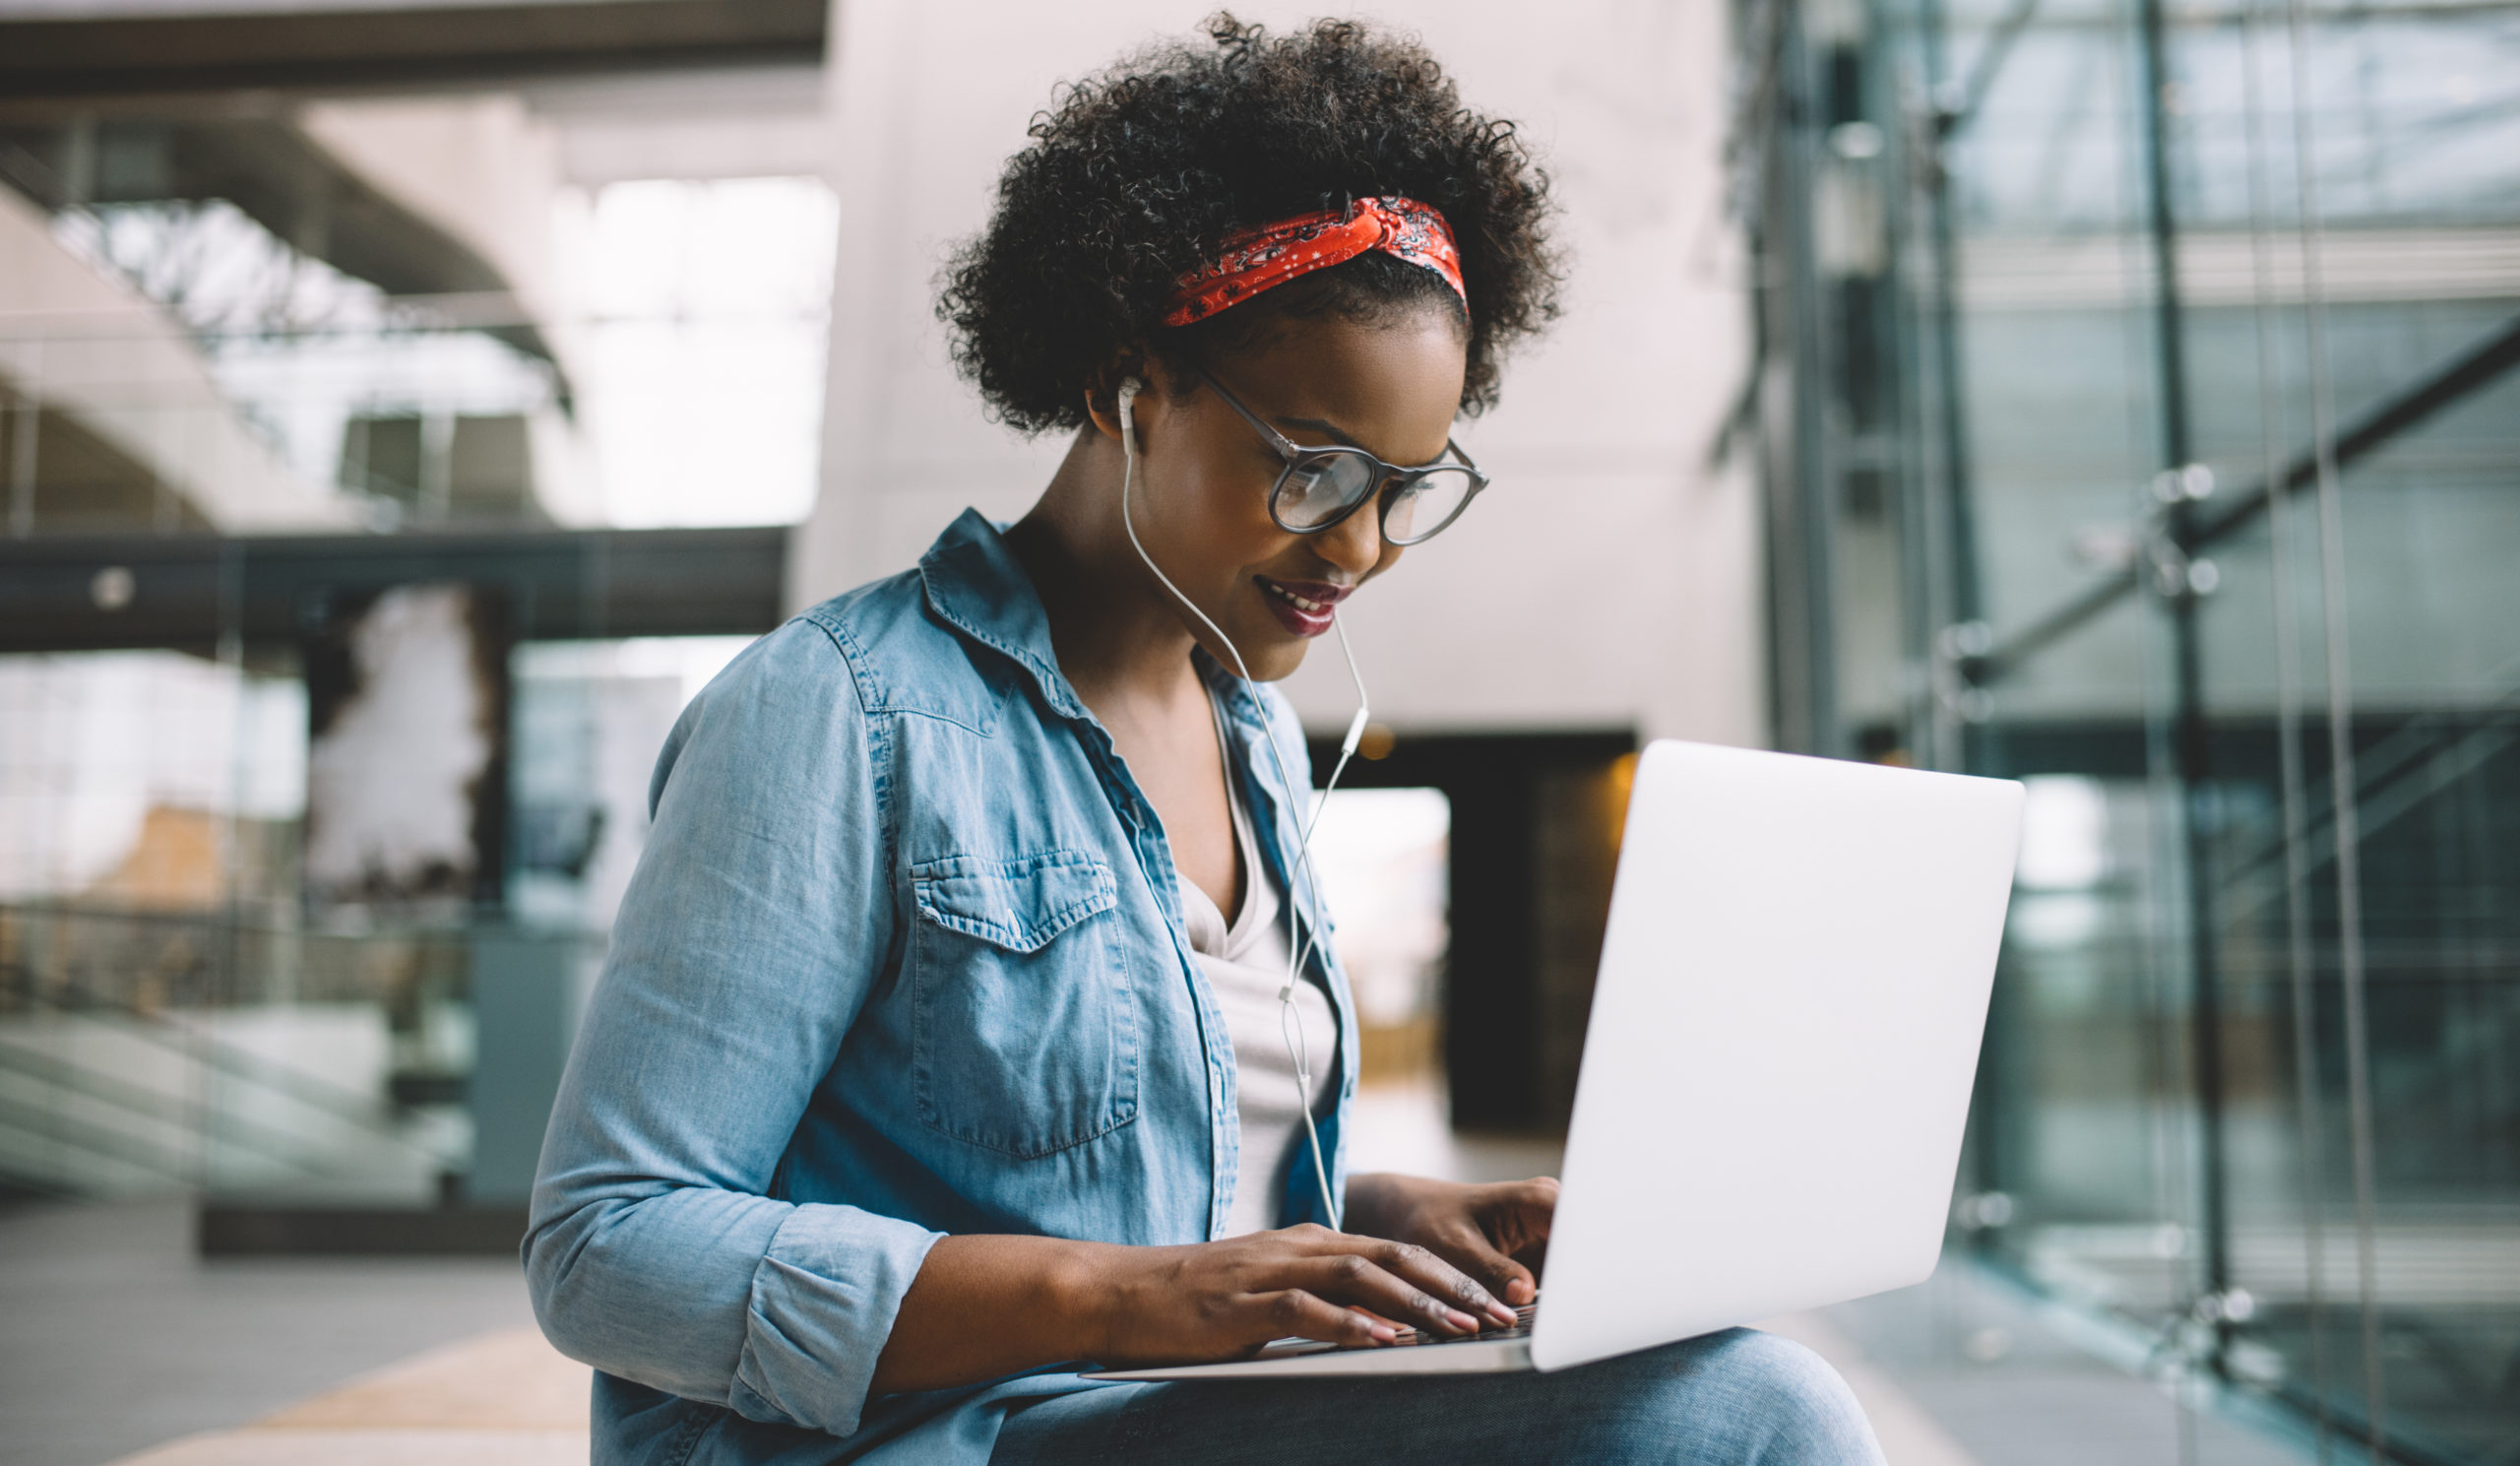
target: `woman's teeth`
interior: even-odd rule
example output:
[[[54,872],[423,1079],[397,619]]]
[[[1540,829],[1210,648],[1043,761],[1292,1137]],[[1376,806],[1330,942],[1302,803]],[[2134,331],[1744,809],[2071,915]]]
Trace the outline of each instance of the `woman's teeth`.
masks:
[[[1330,608],[1327,605],[1302,598],[1273,582],[1264,582],[1265,589],[1309,614],[1319,614],[1327,612]]]

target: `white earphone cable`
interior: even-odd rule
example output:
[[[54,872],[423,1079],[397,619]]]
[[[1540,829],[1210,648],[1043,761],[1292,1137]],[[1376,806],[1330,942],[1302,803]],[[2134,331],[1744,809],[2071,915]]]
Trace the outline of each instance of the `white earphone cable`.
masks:
[[[1301,832],[1304,849],[1308,852],[1310,839],[1328,805],[1328,798],[1357,749],[1368,723],[1369,708],[1360,674],[1343,621],[1334,620],[1333,626],[1354,685],[1358,694],[1358,707],[1343,738],[1340,754]],[[1318,939],[1318,931],[1307,934],[1303,949],[1291,963],[1289,982],[1291,989],[1294,975],[1310,957]]]
[[[1299,1106],[1325,1212],[1333,1229],[1342,1227],[1342,1211],[1333,1192],[1316,1126],[1308,1050],[1293,999],[1302,965],[1316,946],[1313,936],[1306,936],[1297,952],[1299,929],[1296,891],[1287,892],[1290,963],[1286,982],[1280,991],[1282,1034],[1295,1067]],[[1234,670],[1257,707],[1261,698],[1237,648],[1216,623],[1168,578],[1145,548],[1136,532],[1131,499],[1137,451],[1133,420],[1133,401],[1143,387],[1132,377],[1121,384],[1116,398],[1124,454],[1122,515],[1125,532],[1138,556],[1160,583],[1209,630],[1233,659]],[[1311,835],[1332,791],[1357,745],[1367,722],[1365,691],[1343,625],[1333,620],[1360,703],[1344,739],[1341,754],[1315,807],[1301,818],[1295,867],[1296,878],[1319,890],[1308,860]],[[1264,721],[1262,733],[1282,788],[1292,794],[1294,788],[1272,726]]]

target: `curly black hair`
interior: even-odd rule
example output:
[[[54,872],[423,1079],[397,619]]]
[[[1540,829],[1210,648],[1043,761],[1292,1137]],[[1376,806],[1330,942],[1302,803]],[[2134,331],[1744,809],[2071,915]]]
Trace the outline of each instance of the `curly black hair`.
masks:
[[[1160,44],[1069,89],[1030,126],[1031,145],[1008,161],[988,227],[958,250],[942,275],[937,313],[953,332],[956,367],[976,384],[995,416],[1031,434],[1083,423],[1086,396],[1124,354],[1142,349],[1169,356],[1247,344],[1276,320],[1331,316],[1376,324],[1427,304],[1450,311],[1465,331],[1468,367],[1461,408],[1475,415],[1497,400],[1499,350],[1556,316],[1557,260],[1545,233],[1548,180],[1523,148],[1512,123],[1464,108],[1453,84],[1418,42],[1347,21],[1324,21],[1283,38],[1220,13],[1204,25],[1210,45]],[[1460,249],[1467,312],[1438,275],[1376,250],[1307,276],[1186,328],[1161,326],[1178,277],[1215,258],[1230,231],[1387,194],[1418,199],[1444,214]]]

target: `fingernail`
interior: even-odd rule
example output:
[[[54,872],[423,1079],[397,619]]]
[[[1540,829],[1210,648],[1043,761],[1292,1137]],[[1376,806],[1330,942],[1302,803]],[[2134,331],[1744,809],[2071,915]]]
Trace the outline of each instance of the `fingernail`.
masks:
[[[1491,1303],[1488,1307],[1489,1314],[1497,1323],[1509,1325],[1518,1321],[1518,1316],[1513,1308]]]
[[[1397,1336],[1397,1330],[1387,1325],[1376,1324],[1370,1326],[1369,1332],[1376,1342],[1386,1344],[1393,1342]]]
[[[1529,1302],[1534,1292],[1534,1287],[1528,1280],[1516,1279],[1507,1284],[1506,1294],[1509,1301],[1519,1304]]]
[[[1480,1325],[1475,1316],[1457,1309],[1447,1309],[1448,1318],[1454,1327],[1464,1331],[1476,1331]]]

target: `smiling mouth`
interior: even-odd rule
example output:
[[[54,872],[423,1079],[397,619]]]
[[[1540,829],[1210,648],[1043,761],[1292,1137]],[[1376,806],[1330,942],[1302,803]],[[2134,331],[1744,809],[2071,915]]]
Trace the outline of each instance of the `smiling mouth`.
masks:
[[[1330,615],[1333,603],[1319,602],[1302,597],[1283,586],[1264,579],[1260,583],[1265,590],[1309,615]]]
[[[1312,582],[1283,583],[1266,576],[1256,576],[1252,579],[1268,596],[1271,610],[1290,632],[1302,637],[1318,636],[1330,629],[1334,622],[1336,606],[1354,591],[1354,587]]]

